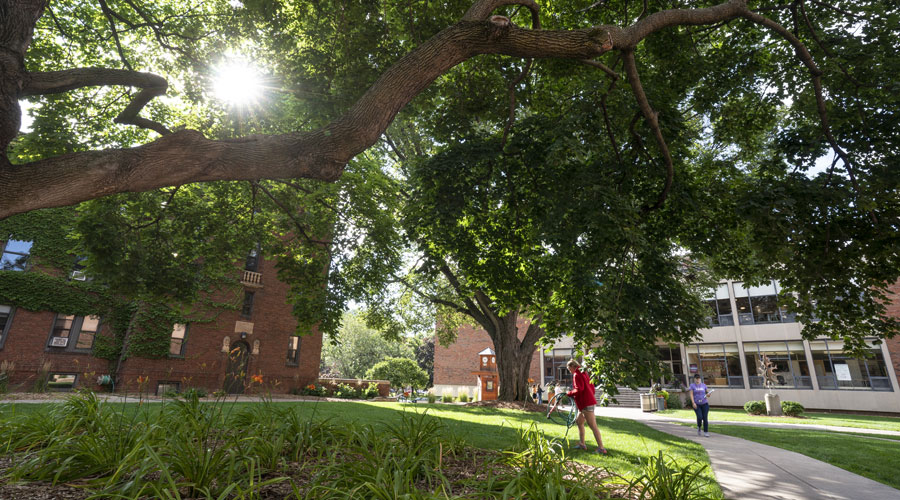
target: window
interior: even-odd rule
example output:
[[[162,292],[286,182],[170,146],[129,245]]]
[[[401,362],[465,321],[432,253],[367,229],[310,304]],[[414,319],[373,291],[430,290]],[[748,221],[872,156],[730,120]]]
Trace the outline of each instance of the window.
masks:
[[[301,341],[300,337],[294,335],[289,338],[289,344],[287,354],[287,364],[294,366],[298,365],[299,360],[299,356]]]
[[[742,282],[734,282],[734,288],[735,298],[740,324],[758,324],[788,322],[795,322],[795,315],[789,314],[782,308],[778,306],[777,296],[779,287],[777,281],[771,281],[766,284],[756,287],[745,287]]]
[[[699,373],[704,379],[705,385],[715,387],[726,387],[743,388],[744,385],[740,363],[738,348],[736,343],[726,343],[724,344],[693,344],[686,347],[690,372],[690,378]]]
[[[57,314],[47,346],[52,350],[85,351],[90,351],[100,327],[100,318],[96,316],[89,316],[85,317],[72,315]]]
[[[773,371],[777,381],[776,386],[784,388],[813,389],[812,382],[802,341],[780,341],[776,342],[757,342],[743,343],[749,378],[750,388],[765,388],[764,372],[759,365],[762,355],[766,355],[773,364]]]
[[[170,349],[169,353],[170,357],[179,357],[183,356],[184,350],[184,345],[187,327],[185,324],[174,324],[170,340]]]
[[[76,257],[70,277],[71,280],[80,281],[91,281],[84,270],[85,268],[84,262],[86,261],[86,257]]]
[[[842,341],[827,340],[809,341],[816,374],[820,389],[827,390],[847,389],[893,391],[892,385],[880,345],[876,345],[871,341],[866,341],[870,348],[867,352],[867,357],[859,359],[843,352],[843,345]]]
[[[244,318],[251,318],[253,306],[253,302],[255,293],[251,291],[245,291],[245,295],[241,312],[241,316]]]
[[[662,362],[670,371],[672,375],[667,375],[661,378],[659,382],[666,385],[675,379],[685,386],[686,379],[683,370],[683,366],[680,348],[677,344],[673,346],[659,346],[659,355]]]
[[[89,316],[82,318],[82,321],[75,345],[75,349],[83,349],[87,350],[93,347],[94,340],[99,329],[100,319],[98,316]]]
[[[7,334],[12,322],[12,316],[14,310],[12,306],[6,305],[0,305],[0,348],[2,348],[5,342]]]
[[[0,254],[0,270],[15,271],[22,271],[26,270],[32,242],[11,239],[5,242],[2,254]]]
[[[544,384],[552,382],[565,385],[571,384],[571,376],[566,367],[568,360],[572,359],[573,353],[572,349],[553,349],[552,351],[544,353]]]
[[[47,387],[51,390],[56,391],[64,391],[73,389],[77,378],[77,374],[65,373],[50,373],[48,379],[48,383]]]
[[[706,301],[711,310],[711,314],[709,318],[709,323],[711,327],[718,326],[730,326],[734,325],[731,303],[729,296],[728,288],[728,284],[720,284],[715,290],[711,291],[710,295],[706,297]]]
[[[259,261],[260,249],[258,243],[249,253],[246,259],[245,264],[245,270],[254,272],[258,272],[259,265]]]

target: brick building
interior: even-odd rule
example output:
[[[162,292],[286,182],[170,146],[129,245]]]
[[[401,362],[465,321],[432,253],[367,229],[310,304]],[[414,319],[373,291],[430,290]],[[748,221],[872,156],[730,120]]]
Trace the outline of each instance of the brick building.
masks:
[[[481,363],[479,354],[487,349],[493,350],[494,346],[486,331],[480,328],[469,325],[465,325],[459,329],[457,340],[448,347],[443,346],[435,339],[434,368],[434,385],[433,390],[436,395],[450,394],[456,397],[461,393],[466,393],[470,397],[478,398],[482,388],[475,373],[479,370]],[[533,355],[528,377],[538,382],[541,378],[540,351],[538,348]],[[517,325],[520,338],[523,337],[529,325],[529,321],[520,319]],[[488,363],[495,365],[492,361]]]
[[[738,408],[750,400],[762,400],[767,390],[757,362],[764,354],[774,365],[774,374],[778,382],[774,388],[783,400],[797,401],[810,409],[868,411],[900,413],[900,337],[878,343],[875,338],[867,339],[867,358],[856,358],[843,351],[843,343],[829,338],[803,339],[803,326],[778,303],[779,285],[776,281],[757,287],[729,280],[722,282],[709,293],[707,303],[710,307],[710,327],[700,331],[700,336],[690,344],[659,344],[660,358],[671,370],[675,378],[685,382],[695,374],[700,374],[707,386],[717,389],[711,404]],[[475,391],[474,378],[469,374],[478,369],[478,351],[493,345],[484,330],[467,326],[460,329],[456,343],[448,347],[435,347],[435,392]],[[570,384],[571,378],[565,368],[565,362],[573,356],[572,339],[563,339],[549,350],[536,352],[532,362],[531,377],[544,383]],[[889,316],[900,318],[900,283],[893,285],[894,299],[887,312]]]
[[[140,376],[147,392],[161,394],[170,389],[203,388],[210,392],[223,389],[230,393],[240,393],[260,383],[251,383],[251,375],[262,375],[265,390],[283,393],[316,381],[318,374],[323,336],[316,330],[300,338],[295,336],[296,322],[286,301],[288,286],[276,279],[274,262],[257,258],[254,252],[240,272],[242,288],[234,298],[243,302],[239,310],[216,310],[212,321],[172,326],[168,356],[160,359],[130,357],[122,363],[117,390],[137,391]],[[44,373],[49,375],[50,389],[82,387],[97,389],[109,388],[98,384],[99,377],[110,373],[113,362],[93,356],[96,337],[109,333],[109,326],[102,317],[61,314],[53,311],[33,311],[16,305],[0,303],[0,372],[5,366],[7,390],[30,390]],[[31,242],[10,239],[0,243],[0,273],[49,272],[38,264],[29,263]],[[76,280],[86,279],[78,270],[67,275],[50,269],[49,274]]]

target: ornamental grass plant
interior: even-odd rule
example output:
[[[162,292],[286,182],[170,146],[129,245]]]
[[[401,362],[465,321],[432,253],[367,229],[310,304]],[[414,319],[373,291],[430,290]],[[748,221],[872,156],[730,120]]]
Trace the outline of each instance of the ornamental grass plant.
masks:
[[[322,418],[319,406],[348,403],[310,403],[290,406],[266,400],[253,404],[234,404],[229,401],[201,402],[196,392],[162,403],[125,405],[102,402],[90,391],[73,395],[67,402],[0,416],[4,430],[0,450],[12,458],[0,482],[27,487],[28,483],[77,484],[98,498],[227,499],[282,498],[299,499],[452,499],[523,498],[562,499],[613,498],[616,491],[624,491],[621,484],[610,486],[616,475],[603,469],[573,462],[559,438],[546,436],[534,423],[521,427],[513,444],[504,452],[476,449],[444,422],[428,413],[400,412],[391,421],[336,421],[334,417]],[[650,487],[652,478],[634,485],[634,491]]]

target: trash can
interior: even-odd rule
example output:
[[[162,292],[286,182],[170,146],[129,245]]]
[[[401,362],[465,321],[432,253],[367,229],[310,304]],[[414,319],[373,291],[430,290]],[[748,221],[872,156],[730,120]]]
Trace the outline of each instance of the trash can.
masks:
[[[653,394],[646,393],[648,394],[640,394],[641,410],[644,412],[651,412],[657,410],[657,403],[656,396]]]

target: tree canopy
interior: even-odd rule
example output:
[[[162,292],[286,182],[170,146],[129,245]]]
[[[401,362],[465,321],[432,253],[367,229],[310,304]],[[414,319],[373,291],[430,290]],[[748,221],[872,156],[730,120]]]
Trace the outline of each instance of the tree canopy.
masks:
[[[620,382],[651,358],[653,339],[684,341],[702,325],[701,292],[717,276],[753,282],[777,278],[808,336],[843,336],[848,348],[862,348],[864,338],[893,336],[900,323],[884,314],[889,285],[900,277],[897,89],[897,4],[890,0],[750,0],[544,1],[521,0],[381,1],[310,0],[182,2],[0,0],[0,147],[0,217],[83,202],[80,212],[97,220],[130,217],[128,225],[147,230],[170,207],[192,221],[204,211],[223,218],[203,229],[171,223],[175,243],[203,237],[209,251],[237,252],[256,240],[278,259],[280,276],[292,285],[291,299],[301,323],[336,332],[342,308],[352,300],[370,300],[370,320],[395,335],[400,318],[388,299],[396,290],[438,308],[447,325],[459,324],[459,313],[514,338],[522,356],[540,337],[573,334],[584,349],[595,346],[594,370]],[[227,107],[215,101],[210,90],[214,64],[229,54],[260,63],[268,92],[259,106]],[[21,99],[31,101],[32,130],[19,134]],[[128,262],[101,244],[89,262]],[[520,316],[534,326],[530,337],[515,339]],[[178,252],[166,247],[146,253],[155,260]],[[109,278],[127,280],[126,268],[113,265]],[[241,222],[206,238],[230,220]],[[414,262],[404,257],[403,247],[415,250]],[[498,363],[511,355],[498,348]]]

